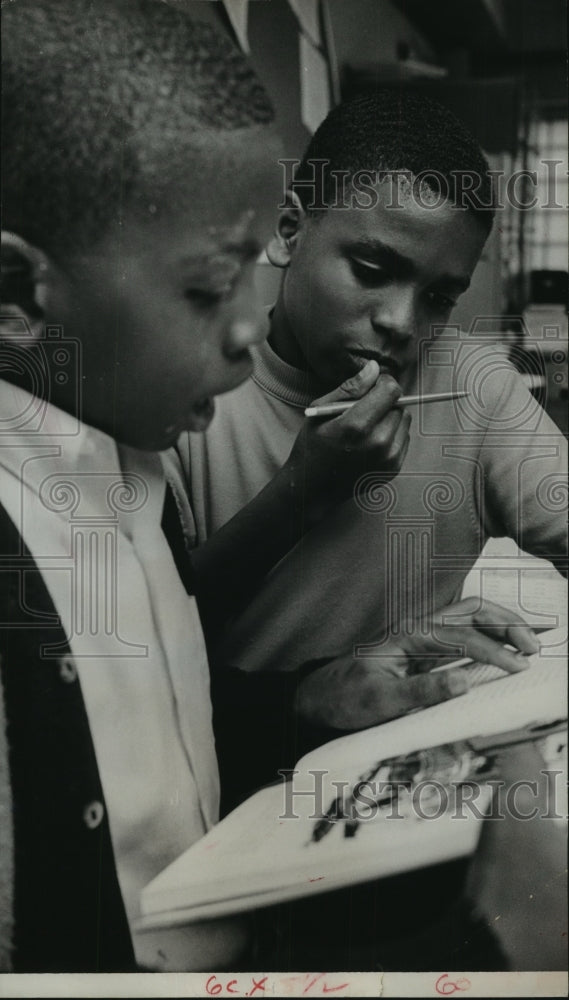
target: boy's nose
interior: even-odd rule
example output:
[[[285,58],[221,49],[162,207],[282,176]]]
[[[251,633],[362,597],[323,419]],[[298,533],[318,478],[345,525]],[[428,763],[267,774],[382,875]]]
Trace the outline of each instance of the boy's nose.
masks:
[[[372,326],[376,332],[383,333],[402,341],[407,341],[414,336],[416,324],[415,303],[415,296],[411,289],[394,289],[388,294],[383,295],[374,307],[371,317]]]
[[[224,352],[228,358],[237,356],[246,349],[265,340],[268,330],[267,317],[263,314],[237,318],[232,321],[229,327],[225,341]]]

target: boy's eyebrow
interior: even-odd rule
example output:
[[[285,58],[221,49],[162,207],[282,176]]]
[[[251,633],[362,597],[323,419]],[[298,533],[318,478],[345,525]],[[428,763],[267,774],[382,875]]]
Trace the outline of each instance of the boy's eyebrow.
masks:
[[[244,259],[248,259],[257,256],[261,253],[262,247],[260,243],[252,237],[249,237],[239,241],[229,241],[221,247],[222,251],[231,254],[236,255]]]
[[[417,271],[417,266],[413,260],[376,238],[361,237],[356,241],[349,243],[346,248],[351,254],[360,252],[376,257],[379,263],[385,263],[397,268],[400,273],[411,275]],[[466,291],[470,285],[470,277],[465,275],[444,274],[437,277],[436,284],[442,286],[452,286],[461,291]]]
[[[229,241],[210,251],[206,250],[196,252],[196,253],[185,255],[182,262],[184,264],[194,264],[205,261],[214,257],[219,257],[221,253],[233,256],[245,261],[258,257],[262,249],[262,245],[258,240],[249,237],[242,240],[233,241]]]

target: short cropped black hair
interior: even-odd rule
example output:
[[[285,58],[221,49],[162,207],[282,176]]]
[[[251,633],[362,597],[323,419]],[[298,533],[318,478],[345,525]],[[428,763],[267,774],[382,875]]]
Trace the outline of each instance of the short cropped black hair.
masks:
[[[111,221],[119,219],[124,208],[142,197],[152,202],[153,185],[159,185],[165,166],[183,155],[185,168],[197,157],[204,134],[262,125],[273,120],[273,110],[263,88],[244,57],[222,33],[159,0],[13,0],[3,9],[3,120],[2,191],[4,226],[56,257],[73,245],[85,248],[104,235]]]
[[[344,171],[348,182],[359,172],[371,172],[380,179],[382,174],[407,171],[414,178],[421,176],[429,189],[458,201],[474,211],[487,232],[491,229],[494,215],[492,181],[489,165],[476,140],[457,117],[436,101],[407,91],[384,88],[339,104],[331,111],[315,133],[296,172],[292,186],[308,213],[317,214],[337,201],[337,179]]]

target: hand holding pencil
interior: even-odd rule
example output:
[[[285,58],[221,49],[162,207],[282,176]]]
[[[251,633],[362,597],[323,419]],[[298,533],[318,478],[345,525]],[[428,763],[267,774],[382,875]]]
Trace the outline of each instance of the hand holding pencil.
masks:
[[[398,474],[408,449],[411,413],[396,404],[402,394],[401,388],[390,374],[381,374],[377,361],[369,360],[362,369],[333,391],[314,401],[312,405],[318,409],[341,405],[342,411],[335,419],[319,420],[306,420],[282,472],[292,482],[298,482],[300,476],[304,485],[303,501],[305,518],[315,521],[334,505],[352,496],[355,484],[360,476],[371,469],[379,471],[389,479]]]

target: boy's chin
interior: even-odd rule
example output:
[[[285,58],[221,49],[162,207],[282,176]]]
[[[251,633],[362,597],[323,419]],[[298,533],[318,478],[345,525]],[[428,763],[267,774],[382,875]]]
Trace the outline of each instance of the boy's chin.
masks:
[[[176,443],[179,437],[184,431],[201,432],[206,430],[214,416],[215,406],[213,399],[208,398],[199,401],[188,408],[184,413],[180,414],[177,420],[168,425],[152,423],[144,429],[139,425],[132,434],[117,435],[117,439],[124,444],[145,451],[165,451]]]
[[[215,404],[213,398],[208,398],[199,401],[192,406],[188,414],[187,425],[186,429],[197,432],[201,432],[207,429],[213,418],[215,411]]]

